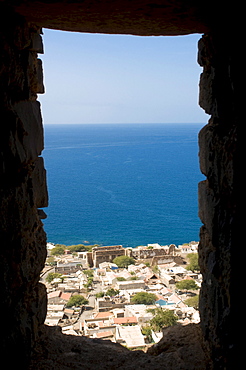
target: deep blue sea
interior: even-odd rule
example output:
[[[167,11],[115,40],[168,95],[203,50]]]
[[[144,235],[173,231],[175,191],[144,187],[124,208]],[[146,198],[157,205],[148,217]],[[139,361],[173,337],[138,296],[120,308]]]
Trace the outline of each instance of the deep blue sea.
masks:
[[[199,229],[201,225],[198,214],[197,186],[203,177],[199,170],[197,137],[202,124],[92,124],[70,125],[45,125],[45,149],[43,153],[47,174],[49,194],[49,207],[44,210],[48,216],[44,223],[48,241],[67,245],[83,243],[107,245],[120,244],[133,247],[150,243],[171,244],[180,244],[194,240],[199,241]]]

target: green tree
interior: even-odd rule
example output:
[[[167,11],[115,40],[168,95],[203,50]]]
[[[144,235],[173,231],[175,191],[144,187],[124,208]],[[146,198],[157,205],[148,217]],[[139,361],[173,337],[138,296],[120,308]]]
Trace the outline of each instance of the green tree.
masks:
[[[84,283],[84,287],[88,289],[88,288],[92,287],[93,283],[93,277],[89,276],[87,280],[87,282],[85,285]]]
[[[157,299],[156,295],[152,293],[144,292],[137,292],[131,299],[131,303],[136,304],[144,304],[149,305],[154,304],[154,303]]]
[[[46,280],[49,284],[50,283],[55,279],[58,278],[62,278],[62,274],[58,273],[52,273],[52,272],[48,274],[46,278]]]
[[[116,290],[112,288],[111,288],[107,290],[105,294],[107,296],[112,296],[110,297],[115,296],[119,294],[119,290]]]
[[[69,299],[69,300],[66,305],[67,307],[80,306],[88,304],[88,300],[83,297],[84,296],[79,295],[75,295],[73,296]]]
[[[187,270],[191,270],[192,272],[199,271],[200,271],[200,267],[198,261],[198,253],[191,253],[187,255],[188,261],[189,259],[189,263],[186,267]]]
[[[183,280],[182,280],[176,283],[176,287],[181,290],[197,290],[199,288],[195,281],[191,279],[185,279]]]
[[[51,266],[56,266],[57,264],[57,262],[56,262],[54,257],[52,256],[48,257],[46,260],[47,264],[49,264]]]
[[[104,292],[99,292],[98,293],[97,292],[95,296],[97,297],[95,298],[100,298],[104,297]]]
[[[58,245],[51,250],[51,255],[60,255],[64,254],[65,246]]]
[[[142,334],[146,337],[148,343],[152,343],[153,341],[152,334],[152,330],[150,326],[148,325],[144,326],[142,326],[141,329]]]
[[[135,262],[134,258],[126,256],[118,256],[120,257],[116,257],[113,261],[113,263],[114,263],[120,268],[125,268],[132,264],[135,264]]]
[[[88,277],[93,277],[94,275],[94,271],[90,269],[86,270],[84,270],[83,273]]]
[[[67,246],[67,250],[68,249],[72,252],[78,252],[87,251],[86,247],[82,244],[77,244],[79,245],[75,245]]]
[[[164,310],[161,308],[157,308],[155,311],[155,315],[150,321],[150,326],[152,330],[156,332],[160,332],[164,326],[165,327],[172,326],[176,324],[178,319],[178,315],[177,317],[172,311],[166,309]]]
[[[125,281],[127,280],[123,277],[117,277],[117,279],[116,277],[117,281]]]
[[[184,301],[185,304],[191,307],[193,307],[198,310],[199,306],[199,295],[195,295],[195,296],[189,298]]]

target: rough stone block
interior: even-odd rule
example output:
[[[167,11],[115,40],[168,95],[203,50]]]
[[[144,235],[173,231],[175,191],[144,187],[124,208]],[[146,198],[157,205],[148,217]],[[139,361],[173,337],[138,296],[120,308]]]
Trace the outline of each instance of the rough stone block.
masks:
[[[41,208],[49,206],[48,205],[48,195],[46,179],[46,171],[44,167],[44,161],[42,157],[39,157],[34,163],[34,169],[32,173],[33,194],[34,199],[34,203],[37,208]]]
[[[30,51],[34,51],[38,53],[43,54],[44,52],[44,50],[42,38],[40,34],[36,32],[33,32],[31,35],[31,44],[29,48]]]
[[[36,92],[37,94],[41,94],[45,93],[45,89],[43,81],[43,74],[42,61],[41,59],[37,59],[37,87]]]
[[[24,149],[26,158],[26,162],[30,161],[34,161],[41,153],[44,147],[43,129],[40,108],[40,103],[36,101],[22,101],[15,104],[13,108],[16,114],[20,121],[20,125],[23,131],[21,140]]]
[[[213,234],[214,220],[216,208],[216,200],[213,193],[212,189],[209,187],[208,180],[204,180],[198,184],[198,192],[199,212],[199,216],[202,222],[206,227],[207,231],[211,239]]]

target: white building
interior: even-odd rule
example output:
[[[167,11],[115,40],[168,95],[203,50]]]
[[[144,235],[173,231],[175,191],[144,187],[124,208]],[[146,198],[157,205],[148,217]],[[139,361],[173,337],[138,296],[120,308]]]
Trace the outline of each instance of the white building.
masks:
[[[130,317],[134,316],[136,317],[139,324],[142,324],[148,322],[153,318],[153,314],[145,311],[149,308],[156,308],[156,306],[149,306],[142,304],[136,304],[134,305],[126,305],[125,308],[125,317]]]
[[[124,344],[129,348],[135,348],[145,346],[144,336],[142,335],[140,327],[137,325],[133,326],[117,326],[116,329],[116,342],[123,344]]]

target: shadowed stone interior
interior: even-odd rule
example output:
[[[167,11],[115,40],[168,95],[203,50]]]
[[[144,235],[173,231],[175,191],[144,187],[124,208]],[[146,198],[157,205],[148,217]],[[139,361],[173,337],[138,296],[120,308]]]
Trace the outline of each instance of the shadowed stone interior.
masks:
[[[3,321],[1,328],[1,347],[4,361],[11,366],[21,365],[28,368],[33,350],[35,355],[31,362],[35,368],[35,358],[39,358],[42,368],[96,368],[97,364],[95,356],[88,355],[90,351],[102,351],[105,368],[114,368],[108,353],[115,353],[117,368],[164,368],[169,364],[169,369],[188,369],[203,368],[230,369],[240,357],[237,321],[240,316],[240,300],[237,293],[243,291],[240,287],[242,272],[238,258],[238,250],[242,237],[241,220],[243,199],[242,184],[242,121],[240,96],[242,89],[242,70],[241,45],[238,30],[240,19],[233,20],[240,10],[235,3],[214,7],[212,1],[131,0],[84,0],[42,0],[38,1],[22,0],[0,1],[0,115],[1,119],[0,132],[0,230],[1,250],[0,267],[1,305]],[[166,331],[166,337],[148,354],[138,353],[131,357],[133,362],[124,365],[124,359],[128,352],[122,357],[123,350],[111,343],[104,343],[105,350],[101,350],[102,342],[79,341],[73,338],[74,347],[67,351],[67,338],[43,326],[46,313],[46,288],[38,281],[46,256],[46,237],[41,220],[44,216],[41,208],[48,206],[46,175],[41,155],[44,147],[42,119],[37,94],[44,92],[42,69],[42,63],[38,56],[43,50],[41,27],[72,31],[145,35],[179,35],[193,33],[205,33],[198,44],[198,62],[204,68],[200,80],[200,91],[199,104],[211,117],[208,124],[199,133],[200,161],[201,170],[207,179],[199,184],[199,214],[203,224],[200,235],[199,257],[203,280],[200,299],[201,331],[192,327],[182,328],[182,335],[177,333],[177,329]],[[65,367],[65,361],[54,364],[58,357],[50,355],[46,344],[51,343],[57,353],[72,357],[76,354],[77,365]],[[193,361],[188,351],[191,336],[201,343],[197,361]],[[180,335],[183,339],[183,346],[178,339]]]

